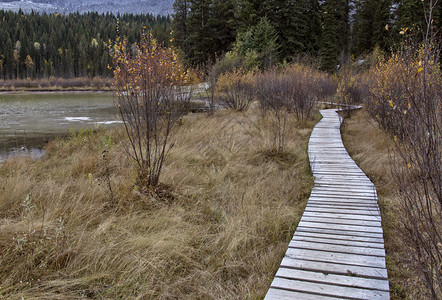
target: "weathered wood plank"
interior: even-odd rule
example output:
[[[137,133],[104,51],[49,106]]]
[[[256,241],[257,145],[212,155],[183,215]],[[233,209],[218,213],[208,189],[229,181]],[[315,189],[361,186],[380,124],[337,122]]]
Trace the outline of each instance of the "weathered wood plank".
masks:
[[[376,211],[372,210],[364,209],[353,209],[341,207],[332,208],[328,207],[324,207],[318,206],[308,205],[308,206],[305,210],[305,212],[320,213],[336,213],[348,215],[354,215],[371,216],[376,215]]]
[[[313,198],[320,199],[331,199],[348,200],[353,200],[372,202],[378,202],[376,201],[376,197],[370,196],[359,196],[356,194],[350,195],[352,194],[346,193],[341,194],[343,195],[339,195],[335,193],[334,194],[330,193],[321,193],[316,191],[316,192],[311,193],[311,197]]]
[[[314,260],[300,259],[294,259],[287,256],[283,258],[281,263],[281,267],[290,268],[294,268],[304,270],[316,271],[321,272],[325,274],[334,274],[349,275],[359,277],[373,278],[382,279],[387,279],[387,272],[385,268],[379,268],[360,266],[342,263],[323,262]]]
[[[382,225],[380,221],[365,220],[347,219],[340,218],[340,219],[331,218],[317,217],[305,215],[304,214],[301,220],[307,222],[330,224],[349,225],[369,227],[382,227]]]
[[[358,231],[344,230],[339,230],[328,228],[323,228],[307,227],[300,223],[298,226],[297,231],[304,232],[309,232],[325,234],[332,235],[339,235],[355,237],[367,237],[379,239],[383,239],[383,235],[379,233],[365,232]]]
[[[277,287],[283,289],[314,293],[318,295],[328,296],[335,297],[350,297],[354,299],[386,299],[389,297],[389,293],[384,291],[379,291],[367,289],[356,288],[325,284],[314,282],[303,281],[276,277],[272,283],[273,288]]]
[[[280,268],[276,274],[277,277],[288,278],[294,278],[301,279],[305,281],[324,283],[339,285],[350,287],[359,288],[364,288],[374,290],[385,291],[389,290],[388,282],[385,280],[357,277],[345,275],[327,274],[320,272],[307,271],[303,270],[286,268]]]
[[[313,222],[307,221],[303,221],[302,218],[298,226],[301,226],[311,228],[330,229],[334,230],[349,231],[364,233],[374,233],[382,235],[382,228],[380,227],[373,227],[361,226],[353,225],[329,224],[324,224]]]
[[[303,215],[304,216],[315,217],[328,218],[333,219],[339,221],[340,219],[355,220],[380,221],[381,221],[381,217],[377,215],[359,215],[355,214],[353,215],[336,213],[320,212],[313,212],[305,211]]]
[[[270,288],[267,294],[264,299],[265,300],[295,300],[293,299],[300,300],[332,300],[343,299],[341,298],[334,297],[315,295],[317,294],[298,292],[290,290],[280,289],[279,289],[271,287]]]
[[[385,268],[386,266],[385,258],[383,257],[365,255],[345,253],[330,252],[317,250],[307,249],[298,249],[288,248],[285,256],[294,259],[301,259],[322,262],[335,263],[339,263],[351,265],[370,267],[381,268]]]
[[[354,254],[367,255],[372,256],[385,257],[385,249],[363,247],[359,246],[341,245],[332,244],[328,243],[321,243],[317,241],[306,241],[292,240],[289,244],[290,248],[310,250],[316,250],[334,252],[338,252],[344,254]]]
[[[379,210],[377,206],[373,203],[368,202],[341,202],[329,200],[311,200],[311,201],[308,205],[308,207],[326,208],[341,209],[346,209],[363,210],[372,211],[371,213],[379,214]]]
[[[325,235],[326,236],[315,234],[302,235],[300,232],[293,237],[292,241],[300,241],[313,242],[338,245],[347,246],[365,247],[369,248],[384,249],[384,245],[383,245],[382,241],[377,241],[373,239],[366,241],[361,241],[350,238],[343,236],[334,236],[332,237]]]

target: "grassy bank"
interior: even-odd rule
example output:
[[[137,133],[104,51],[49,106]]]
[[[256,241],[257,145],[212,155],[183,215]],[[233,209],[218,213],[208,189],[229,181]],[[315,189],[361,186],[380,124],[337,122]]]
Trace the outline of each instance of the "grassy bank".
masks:
[[[109,78],[96,77],[94,78],[85,77],[69,78],[62,78],[48,77],[50,78],[33,79],[0,80],[0,92],[15,92],[22,91],[26,92],[39,91],[43,92],[46,91],[108,91],[112,90],[112,84],[113,80]]]
[[[219,111],[212,117],[193,115],[186,117],[173,133],[174,146],[168,156],[163,172],[161,188],[155,196],[144,192],[135,185],[136,169],[126,158],[119,144],[119,134],[115,131],[103,131],[96,134],[85,132],[67,140],[49,143],[46,158],[36,161],[18,158],[0,165],[0,298],[67,299],[86,297],[105,299],[127,298],[194,299],[258,299],[264,296],[301,216],[313,182],[306,153],[308,138],[314,122],[300,123],[292,121],[284,154],[276,154],[269,150],[272,138],[271,123],[263,120],[258,111],[252,107],[248,112]]]
[[[365,110],[361,110],[352,113],[345,121],[342,131],[344,143],[350,154],[363,171],[368,175],[375,185],[378,193],[380,209],[382,218],[387,259],[387,266],[392,299],[429,299],[426,294],[428,291],[414,270],[415,262],[413,261],[410,248],[404,243],[404,231],[401,227],[399,221],[402,215],[400,209],[401,205],[397,197],[398,188],[393,179],[390,172],[393,152],[393,141],[385,132],[381,131],[376,123],[370,119]]]

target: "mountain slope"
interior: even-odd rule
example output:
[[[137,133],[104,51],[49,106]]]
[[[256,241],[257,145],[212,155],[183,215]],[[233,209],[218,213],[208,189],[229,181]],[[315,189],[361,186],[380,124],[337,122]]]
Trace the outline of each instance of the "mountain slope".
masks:
[[[82,13],[90,11],[95,11],[100,13],[111,12],[116,14],[131,13],[137,14],[144,13],[150,13],[154,15],[167,15],[173,13],[173,4],[174,0],[68,0],[23,0],[19,1],[9,0],[0,0],[0,9],[11,10],[16,11],[20,9],[26,12],[34,10],[35,11],[51,13],[52,12],[66,13],[79,11],[78,12]]]

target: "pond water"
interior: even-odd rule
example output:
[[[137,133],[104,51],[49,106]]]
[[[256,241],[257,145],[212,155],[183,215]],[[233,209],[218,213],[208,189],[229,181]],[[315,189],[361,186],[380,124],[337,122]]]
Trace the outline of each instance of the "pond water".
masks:
[[[113,93],[78,93],[40,93],[18,94],[0,94],[0,162],[12,155],[30,155],[36,158],[41,157],[44,153],[43,146],[51,139],[68,135],[71,129],[94,128],[118,123],[118,111],[114,105],[115,97]]]

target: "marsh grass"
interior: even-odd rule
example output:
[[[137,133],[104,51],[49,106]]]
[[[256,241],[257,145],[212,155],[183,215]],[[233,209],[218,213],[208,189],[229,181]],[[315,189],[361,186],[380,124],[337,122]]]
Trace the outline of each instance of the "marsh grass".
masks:
[[[171,135],[174,145],[165,162],[159,193],[146,193],[136,185],[136,166],[126,158],[118,139],[121,134],[113,130],[84,134],[70,139],[51,142],[43,159],[35,161],[19,158],[7,161],[0,166],[0,298],[13,299],[75,299],[79,298],[112,299],[258,299],[264,296],[286,250],[301,215],[313,183],[306,152],[309,135],[314,122],[306,123],[291,121],[285,152],[276,154],[270,151],[271,126],[262,120],[258,109],[253,106],[247,112],[219,111],[212,116],[191,115],[183,119]],[[107,151],[105,161],[102,156],[103,151]],[[109,184],[112,189],[112,202],[110,196]]]
[[[390,135],[381,130],[376,122],[371,120],[366,110],[359,110],[354,112],[346,119],[342,130],[344,143],[350,154],[364,172],[368,175],[375,185],[378,193],[379,203],[383,225],[388,274],[392,299],[429,299],[428,290],[416,271],[417,266],[412,254],[412,249],[403,241],[404,229],[400,223],[403,216],[402,205],[397,195],[399,189],[391,173],[394,143]]]

